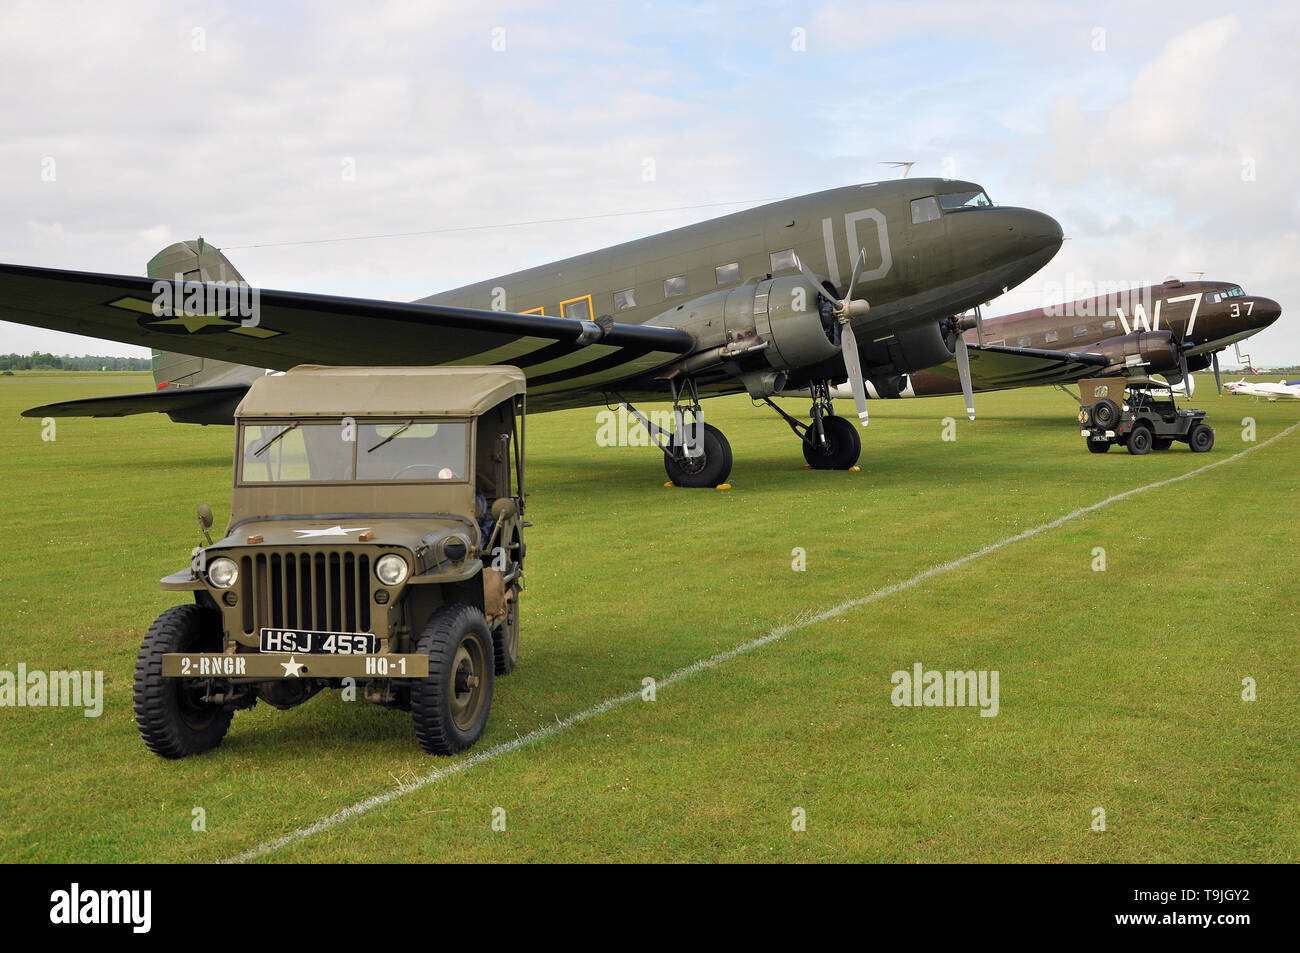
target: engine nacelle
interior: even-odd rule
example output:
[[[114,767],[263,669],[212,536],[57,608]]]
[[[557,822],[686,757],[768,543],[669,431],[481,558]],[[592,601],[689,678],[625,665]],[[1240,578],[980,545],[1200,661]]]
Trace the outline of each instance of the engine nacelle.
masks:
[[[756,294],[754,308],[755,326],[761,339],[769,342],[765,356],[771,366],[784,370],[797,369],[836,357],[840,352],[840,331],[837,320],[819,309],[819,290],[801,277],[784,277],[761,283]],[[766,285],[766,301],[762,294]]]
[[[871,341],[867,335],[860,335],[858,339],[860,355],[864,372],[868,377],[886,377],[910,373],[947,363],[954,356],[954,351],[937,321],[933,324],[898,333],[880,341]]]
[[[1142,331],[1103,340],[1089,348],[1104,355],[1110,362],[1110,366],[1120,368],[1144,368],[1146,373],[1177,369],[1179,365],[1177,343],[1172,331],[1163,330],[1159,331]]]

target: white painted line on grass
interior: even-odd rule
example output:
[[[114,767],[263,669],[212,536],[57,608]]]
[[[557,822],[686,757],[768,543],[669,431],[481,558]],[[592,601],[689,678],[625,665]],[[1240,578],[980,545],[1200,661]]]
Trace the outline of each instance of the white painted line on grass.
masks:
[[[1059,527],[1071,521],[1133,496],[1185,480],[1232,462],[1286,437],[1300,426],[1297,422],[1273,437],[1235,454],[1173,477],[1120,493],[984,547],[954,560],[930,568],[910,578],[840,604],[828,610],[777,628],[765,635],[739,644],[732,648],[697,661],[658,680],[657,687],[668,686],[772,643],[795,631],[839,616],[844,613],[913,587],[963,566],[1000,549]],[[491,747],[423,775],[414,781],[359,802],[301,828],[220,862],[241,863],[257,859],[335,827],[403,796],[562,732],[641,697],[640,688],[615,697],[509,741]]]

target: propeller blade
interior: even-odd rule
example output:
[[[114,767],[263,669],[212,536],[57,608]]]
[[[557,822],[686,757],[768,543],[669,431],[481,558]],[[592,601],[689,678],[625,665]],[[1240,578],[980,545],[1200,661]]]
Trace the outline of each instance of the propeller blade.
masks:
[[[975,324],[977,332],[977,341],[981,347],[985,344],[982,310],[977,304],[975,310]]]
[[[956,355],[962,390],[964,396],[969,420],[975,421],[975,414],[973,389],[970,372],[968,347],[963,335],[959,333],[956,339]]]
[[[849,283],[844,292],[844,301],[850,300],[855,289],[862,270],[865,264],[865,248],[861,248],[852,270]]]
[[[802,261],[800,257],[796,255],[795,258],[796,264],[800,271],[808,282],[821,294],[832,300],[835,300],[822,284],[818,278]]]
[[[1219,395],[1221,395],[1223,388],[1219,364],[1218,352],[1214,351],[1211,355],[1212,366],[1216,383],[1216,388]]]
[[[851,323],[846,321],[842,325],[842,336],[841,347],[845,365],[857,408],[860,424],[865,428],[868,424],[868,415],[866,389],[860,365],[860,357]]]
[[[1185,389],[1190,399],[1192,386],[1188,383],[1190,379],[1185,351],[1180,345],[1177,350],[1180,371],[1184,384]]]

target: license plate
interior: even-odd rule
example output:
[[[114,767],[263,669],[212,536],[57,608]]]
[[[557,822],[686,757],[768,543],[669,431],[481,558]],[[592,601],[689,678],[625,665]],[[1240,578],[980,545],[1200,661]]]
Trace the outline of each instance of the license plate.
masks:
[[[324,632],[290,629],[262,628],[260,634],[260,652],[267,653],[332,654],[341,655],[365,655],[376,654],[378,648],[376,635],[365,633],[346,633]]]

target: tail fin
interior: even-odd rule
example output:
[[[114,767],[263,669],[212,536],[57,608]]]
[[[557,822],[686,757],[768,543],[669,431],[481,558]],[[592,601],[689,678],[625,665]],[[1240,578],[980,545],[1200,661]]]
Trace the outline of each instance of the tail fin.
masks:
[[[175,243],[161,250],[147,263],[147,277],[193,281],[216,282],[244,282],[243,277],[224,254],[217,248],[200,239]],[[152,372],[157,388],[198,385],[233,380],[249,380],[261,374],[260,370],[249,373],[231,373],[244,367],[236,364],[155,349],[152,353]]]

